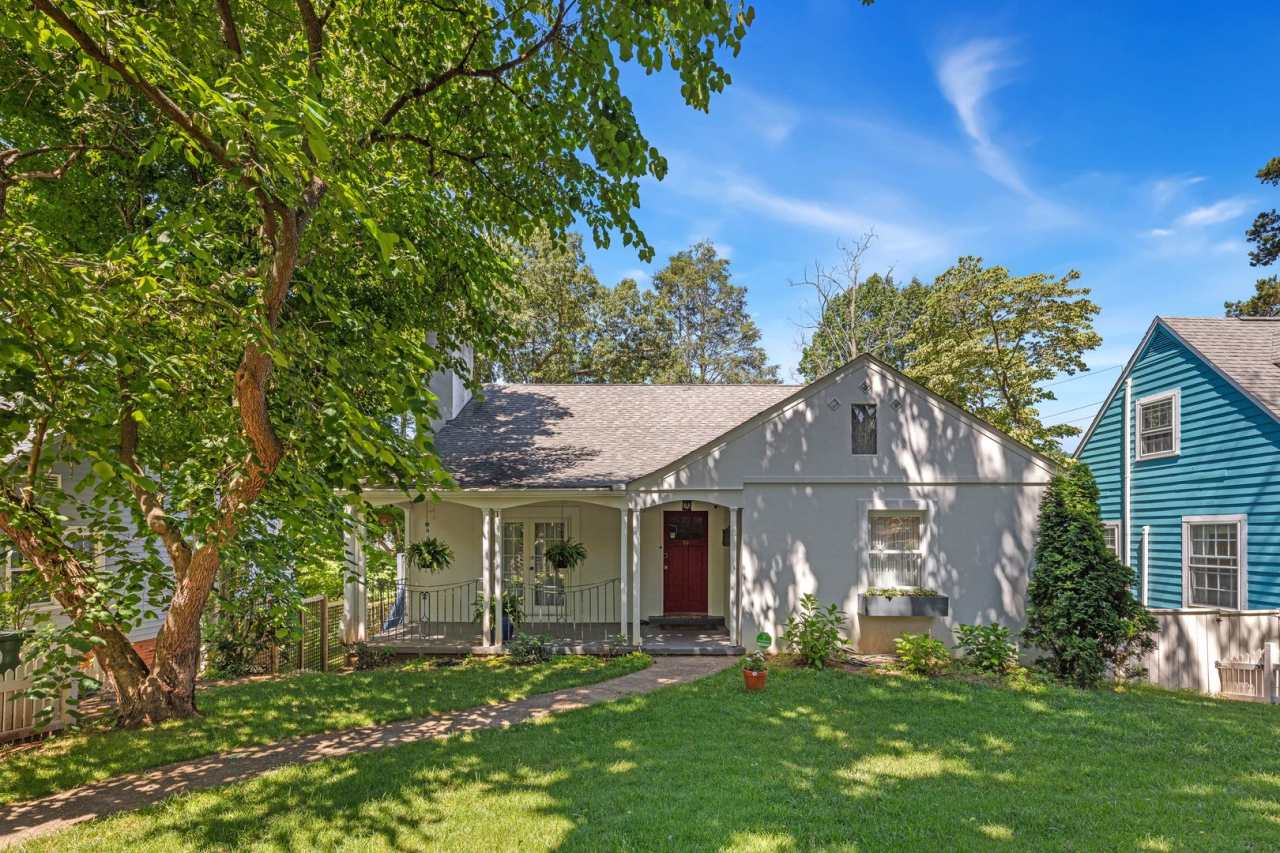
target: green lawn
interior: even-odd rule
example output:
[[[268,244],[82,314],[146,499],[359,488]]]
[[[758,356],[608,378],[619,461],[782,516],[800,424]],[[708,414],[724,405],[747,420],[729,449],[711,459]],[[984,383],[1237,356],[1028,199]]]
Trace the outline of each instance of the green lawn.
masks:
[[[1276,849],[1280,827],[1280,709],[1148,690],[1091,693],[1062,689],[1009,690],[951,680],[929,683],[899,677],[774,669],[764,694],[744,694],[736,669],[694,684],[553,717],[542,722],[278,771],[254,781],[188,796],[50,837],[38,849],[339,848],[343,849],[572,850],[1010,849],[1143,850]]]
[[[304,673],[288,677],[202,689],[196,699],[203,716],[139,731],[91,731],[52,738],[37,746],[0,755],[0,805],[41,796],[105,778],[245,746],[272,742],[289,737],[411,718],[524,697],[615,677],[648,666],[648,656],[634,655],[608,660],[591,657],[559,657],[546,664],[525,667],[513,666],[500,659],[473,658],[458,666],[442,667],[425,658],[382,670],[353,673]]]

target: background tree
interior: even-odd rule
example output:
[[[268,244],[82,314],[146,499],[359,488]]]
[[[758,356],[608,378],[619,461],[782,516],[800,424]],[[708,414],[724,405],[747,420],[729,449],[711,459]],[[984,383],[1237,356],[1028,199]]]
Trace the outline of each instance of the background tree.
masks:
[[[1003,266],[983,267],[980,257],[963,257],[929,286],[922,313],[913,324],[906,343],[910,348],[906,372],[927,387],[1042,452],[1061,454],[1060,439],[1079,433],[1079,428],[1064,424],[1045,426],[1038,417],[1037,404],[1056,398],[1044,383],[1061,374],[1073,374],[1085,368],[1084,353],[1102,343],[1091,323],[1100,308],[1086,297],[1089,289],[1071,286],[1080,276],[1073,271],[1059,278],[1043,274],[1014,277]]]
[[[1274,209],[1259,213],[1246,233],[1247,240],[1255,245],[1250,254],[1251,266],[1266,266],[1275,262],[1280,256],[1280,213]],[[1280,187],[1280,157],[1274,157],[1258,171],[1256,176],[1262,183]]]
[[[1134,575],[1105,544],[1099,511],[1097,485],[1087,466],[1072,462],[1064,472],[1055,475],[1041,503],[1034,569],[1028,588],[1027,626],[1022,636],[1046,653],[1045,663],[1056,676],[1082,686],[1094,686],[1108,674],[1127,675],[1131,666],[1155,647],[1151,635],[1158,627],[1155,618],[1133,596]]]
[[[661,375],[672,356],[671,343],[674,332],[671,317],[662,310],[661,301],[654,291],[641,289],[633,279],[625,279],[611,288],[600,288],[592,308],[593,328],[592,345],[589,357],[590,381],[606,383],[652,383]]]
[[[807,339],[803,343],[799,371],[806,381],[811,381],[830,372],[863,352],[868,352],[900,370],[906,370],[912,347],[907,333],[922,312],[928,287],[914,277],[906,286],[898,286],[890,270],[884,274],[874,273],[865,279],[861,278],[861,259],[875,235],[868,234],[853,246],[841,246],[841,261],[830,268],[815,263],[813,272],[795,285],[809,288],[816,298],[817,309],[806,326]]]
[[[1273,317],[1280,316],[1280,276],[1272,276],[1258,279],[1255,285],[1255,293],[1246,300],[1236,301],[1227,301],[1224,305],[1226,315],[1230,317]]]
[[[119,699],[121,723],[138,724],[193,714],[201,618],[223,561],[267,496],[272,510],[310,523],[279,526],[300,536],[346,518],[333,494],[372,480],[417,493],[446,483],[425,431],[402,429],[435,414],[423,377],[455,361],[449,354],[464,341],[491,358],[505,334],[515,291],[505,246],[581,222],[602,246],[615,234],[647,260],[653,254],[632,216],[642,176],[663,177],[667,164],[643,136],[620,83],[619,63],[635,63],[644,72],[673,68],[687,103],[701,110],[730,80],[718,57],[738,51],[754,12],[730,2],[637,6],[593,0],[509,4],[476,0],[410,7],[386,2],[318,7],[310,0],[210,4],[185,0],[156,8],[80,0],[0,0],[0,66],[21,69],[0,116],[5,217],[0,222],[0,278],[23,286],[3,289],[0,372],[0,457],[8,461],[0,497],[0,531],[21,550],[73,623],[45,646],[92,649]],[[44,499],[44,472],[57,460],[89,464],[81,510],[100,544],[121,566],[116,577],[99,576]],[[169,605],[150,667],[131,649],[126,632],[141,617],[140,574],[173,583]],[[114,211],[94,183],[128,185],[144,166],[149,189]],[[76,241],[71,222],[119,215],[98,244]],[[145,538],[145,557],[126,547],[136,531]],[[183,187],[163,193],[169,176]]]
[[[666,266],[654,276],[653,285],[658,301],[656,308],[669,317],[672,330],[671,357],[657,379],[665,383],[716,384],[778,381],[778,366],[768,364],[766,350],[759,344],[761,333],[746,309],[746,289],[732,283],[727,259],[719,258],[713,243],[703,241],[670,257]]]
[[[580,235],[571,233],[558,240],[554,235],[540,235],[519,248],[516,255],[519,264],[517,279],[521,292],[520,305],[511,318],[515,332],[499,359],[499,373],[503,381],[521,383],[564,383],[581,381],[591,373],[590,356],[593,334],[593,308],[600,298],[601,286],[586,262]]]

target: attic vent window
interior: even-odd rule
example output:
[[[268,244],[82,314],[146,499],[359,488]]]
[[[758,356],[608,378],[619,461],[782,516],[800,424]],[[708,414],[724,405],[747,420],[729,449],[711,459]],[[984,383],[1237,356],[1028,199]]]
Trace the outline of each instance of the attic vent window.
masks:
[[[877,451],[876,403],[856,403],[851,405],[852,452],[855,455],[875,455]]]
[[[895,398],[892,402],[892,406],[895,410],[899,410],[902,408],[902,404],[901,400]]]
[[[834,411],[840,407],[840,400],[834,397],[828,401],[828,408],[833,411]]]
[[[863,384],[862,382],[861,387],[865,394],[871,392],[871,384],[868,379],[864,379]]]

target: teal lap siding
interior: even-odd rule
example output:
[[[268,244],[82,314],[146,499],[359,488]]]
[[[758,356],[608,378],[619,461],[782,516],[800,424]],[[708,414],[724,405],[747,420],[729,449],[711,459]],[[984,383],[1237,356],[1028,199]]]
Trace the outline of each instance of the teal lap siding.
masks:
[[[1182,517],[1198,515],[1247,515],[1248,609],[1280,608],[1280,424],[1159,324],[1130,369],[1133,401],[1176,388],[1180,394],[1180,453],[1164,459],[1136,460],[1132,445],[1137,441],[1135,420],[1131,425],[1132,494],[1131,503],[1131,565],[1138,570],[1142,527],[1149,526],[1149,603],[1151,607],[1174,608],[1183,607]],[[1077,455],[1092,470],[1098,482],[1103,519],[1120,521],[1123,510],[1123,445],[1124,393],[1123,380]]]

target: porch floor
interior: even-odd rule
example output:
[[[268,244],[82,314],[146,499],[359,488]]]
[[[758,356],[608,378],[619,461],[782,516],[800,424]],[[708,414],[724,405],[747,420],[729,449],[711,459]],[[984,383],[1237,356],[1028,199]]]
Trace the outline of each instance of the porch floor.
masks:
[[[379,632],[370,636],[369,645],[383,647],[400,653],[437,655],[494,654],[500,653],[497,648],[481,644],[480,630],[471,623],[439,623],[428,626],[423,624],[411,625],[403,629]],[[743,655],[743,647],[732,644],[727,629],[718,628],[661,627],[642,624],[640,650],[653,655]],[[556,652],[562,654],[599,654],[605,651],[607,637],[619,634],[618,624],[589,623],[572,625],[540,623],[527,623],[520,628],[523,633],[549,636]]]

